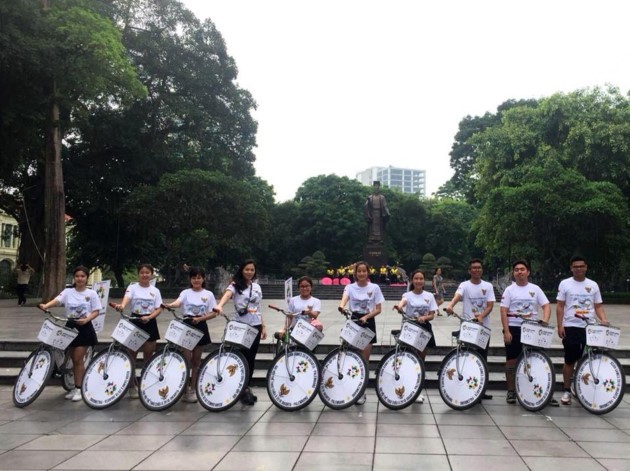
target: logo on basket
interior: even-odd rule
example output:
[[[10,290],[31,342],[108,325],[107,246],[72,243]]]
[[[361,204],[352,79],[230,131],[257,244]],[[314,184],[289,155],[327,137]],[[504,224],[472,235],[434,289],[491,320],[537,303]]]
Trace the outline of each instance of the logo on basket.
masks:
[[[296,367],[296,372],[299,373],[303,373],[307,371],[309,366],[307,362],[304,360],[300,360],[302,361],[299,361]]]
[[[212,395],[212,394],[215,390],[215,384],[210,382],[209,382],[204,386],[203,390],[206,395]]]
[[[473,375],[466,380],[469,389],[477,389],[479,385],[479,379]]]
[[[398,388],[395,388],[395,392],[398,397],[402,399],[404,395],[405,391],[405,387],[403,386],[402,386]]]
[[[332,376],[328,378],[324,384],[326,388],[331,389],[334,387],[333,379]]]
[[[111,397],[115,393],[117,389],[117,385],[113,382],[109,382],[106,386],[105,391],[104,391],[106,395]]]
[[[537,384],[535,384],[533,388],[533,395],[537,398],[541,398],[543,393],[543,389],[541,385]]]
[[[359,375],[359,368],[357,365],[353,365],[348,369],[347,373],[350,377],[354,379],[355,378]]]
[[[616,388],[615,380],[611,379],[606,379],[603,384],[606,392],[613,392]]]
[[[586,385],[589,385],[590,383],[591,375],[590,373],[586,373],[581,377],[581,381]]]
[[[447,370],[447,375],[450,381],[451,380],[452,380],[454,375],[456,371],[456,369],[454,368],[450,368],[452,369]]]
[[[169,388],[168,385],[163,388],[158,390],[158,393],[161,398],[164,399],[166,398],[169,392]]]
[[[285,396],[289,394],[290,393],[290,389],[289,389],[284,385],[286,384],[281,384],[279,392],[280,396]]]

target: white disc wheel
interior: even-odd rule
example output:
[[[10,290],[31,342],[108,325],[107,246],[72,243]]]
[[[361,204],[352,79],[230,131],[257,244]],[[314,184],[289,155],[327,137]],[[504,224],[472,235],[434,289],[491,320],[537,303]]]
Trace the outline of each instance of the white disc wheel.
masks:
[[[578,363],[575,370],[574,384],[577,399],[586,410],[597,415],[607,413],[615,409],[623,399],[625,388],[625,374],[618,360],[606,352],[595,352],[588,356],[584,356]]]
[[[287,411],[293,411],[301,409],[310,404],[317,395],[320,379],[320,369],[318,361],[311,352],[301,349],[293,349],[288,351],[286,355],[283,350],[274,360],[267,374],[267,391],[272,402],[281,409]]]
[[[74,374],[73,367],[73,362],[69,354],[67,360],[63,366],[62,383],[63,388],[67,391],[69,391],[75,388]],[[88,346],[84,355],[84,367],[87,367],[92,359],[94,352],[93,346]]]
[[[485,391],[488,380],[488,371],[484,360],[476,351],[465,349],[456,349],[447,354],[440,367],[439,376],[439,392],[444,402],[450,407],[456,410],[464,410],[472,407],[480,401]]]
[[[383,357],[378,367],[376,375],[376,392],[379,399],[383,405],[390,409],[396,410],[405,408],[414,403],[421,391],[424,383],[425,371],[423,363],[421,359],[416,353],[409,350],[392,350]]]
[[[522,407],[530,411],[537,411],[546,407],[552,399],[555,379],[555,374],[551,360],[546,354],[540,351],[529,350],[526,357],[522,352],[517,361],[515,367],[515,391],[517,399]]]
[[[157,411],[168,409],[178,401],[186,389],[189,379],[190,373],[190,369],[187,361],[181,352],[174,350],[170,350],[166,351],[162,349],[155,354],[145,366],[142,371],[139,392],[139,398],[141,402],[148,410]]]
[[[365,361],[359,352],[354,350],[345,350],[335,349],[324,359],[322,370],[322,377],[319,392],[321,400],[330,408],[339,410],[352,406],[365,392],[368,380],[368,367]]]
[[[13,402],[18,407],[24,407],[32,403],[41,394],[52,374],[53,370],[53,359],[51,351],[46,348],[35,350],[29,357],[25,365],[18,375],[13,391]]]
[[[215,351],[206,358],[200,367],[197,384],[197,397],[200,404],[209,411],[216,412],[228,409],[238,401],[249,380],[249,369],[246,359],[239,351],[222,351],[220,356],[219,351]]]
[[[90,407],[96,409],[103,409],[112,406],[122,398],[126,392],[132,380],[132,359],[126,351],[116,349],[114,350],[105,350],[96,355],[86,369],[84,375],[82,387],[82,394],[84,402]]]

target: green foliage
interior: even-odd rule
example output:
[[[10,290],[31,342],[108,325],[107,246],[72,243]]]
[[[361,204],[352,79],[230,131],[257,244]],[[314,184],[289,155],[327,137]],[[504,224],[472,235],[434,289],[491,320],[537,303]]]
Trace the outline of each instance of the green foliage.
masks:
[[[326,258],[325,254],[321,251],[317,251],[311,256],[307,256],[303,258],[297,268],[292,269],[295,276],[301,276],[306,275],[315,278],[321,278],[326,274],[326,270],[330,265]]]

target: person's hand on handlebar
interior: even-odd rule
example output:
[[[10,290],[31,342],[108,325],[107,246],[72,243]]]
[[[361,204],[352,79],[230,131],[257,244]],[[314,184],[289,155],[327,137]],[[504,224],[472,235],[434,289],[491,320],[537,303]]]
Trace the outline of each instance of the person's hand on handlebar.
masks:
[[[443,309],[448,315],[452,315],[454,313],[453,309],[450,305],[448,306]]]

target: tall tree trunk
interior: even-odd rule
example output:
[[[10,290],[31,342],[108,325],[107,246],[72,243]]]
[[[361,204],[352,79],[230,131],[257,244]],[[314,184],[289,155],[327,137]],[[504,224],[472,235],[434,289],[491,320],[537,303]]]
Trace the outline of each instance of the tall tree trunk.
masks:
[[[59,106],[55,99],[56,93],[54,81],[51,81],[51,103],[45,131],[45,168],[44,195],[45,248],[42,291],[43,300],[50,300],[62,290],[65,284],[66,265],[65,212],[65,201],[61,157],[61,146],[60,113]]]

